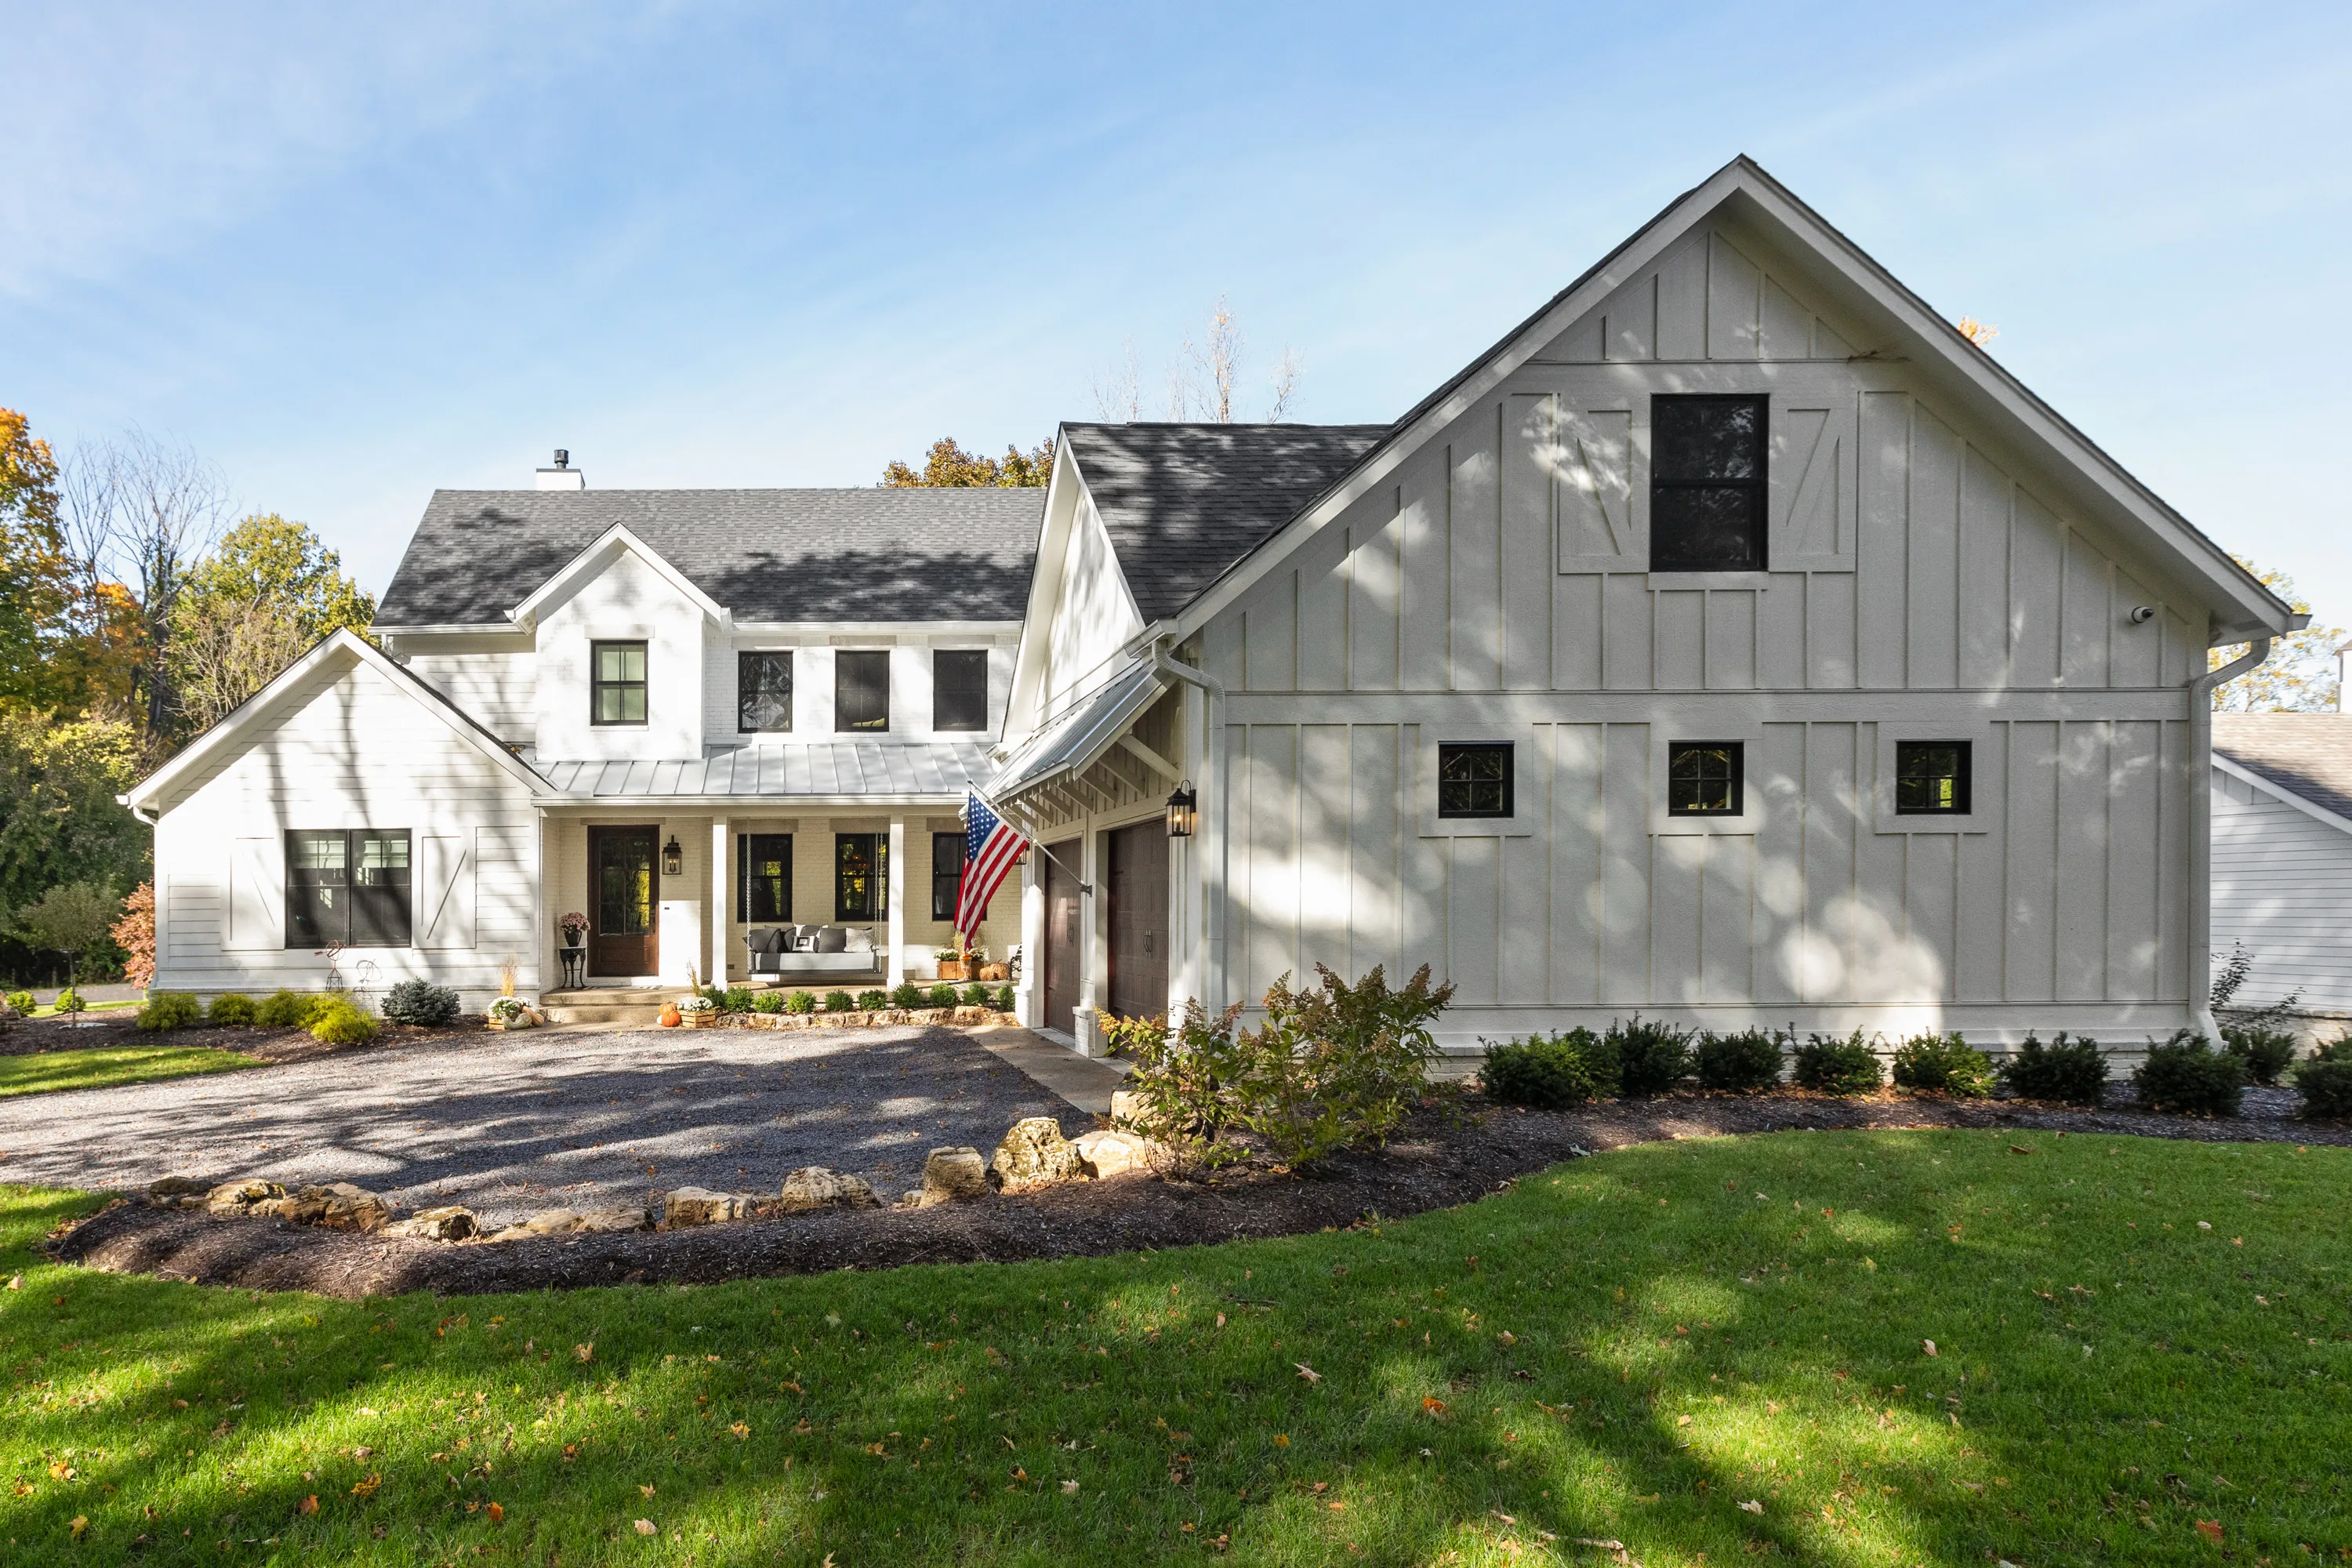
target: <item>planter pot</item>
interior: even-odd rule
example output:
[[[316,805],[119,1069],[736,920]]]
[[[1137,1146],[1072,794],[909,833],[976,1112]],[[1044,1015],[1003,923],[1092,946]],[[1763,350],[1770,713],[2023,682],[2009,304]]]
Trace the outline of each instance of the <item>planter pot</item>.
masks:
[[[681,1012],[679,1016],[680,1026],[688,1028],[710,1028],[719,1026],[724,1015],[715,1012]]]
[[[968,972],[972,966],[961,962],[942,960],[938,963],[938,978],[942,981],[964,980],[970,977]]]

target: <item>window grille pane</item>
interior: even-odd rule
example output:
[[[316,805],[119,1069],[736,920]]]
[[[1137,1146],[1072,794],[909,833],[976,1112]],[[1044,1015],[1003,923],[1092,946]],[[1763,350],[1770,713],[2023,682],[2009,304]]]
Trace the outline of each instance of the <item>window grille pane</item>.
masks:
[[[647,720],[646,644],[638,642],[598,642],[592,645],[592,724],[644,724]]]
[[[1897,742],[1895,808],[1898,815],[1964,815],[1969,813],[1970,746],[1967,742]]]
[[[790,731],[793,727],[793,656],[790,651],[745,653],[739,656],[739,730],[742,731]]]
[[[1508,817],[1514,814],[1513,746],[1507,743],[1443,743],[1439,749],[1438,815],[1442,818],[1479,817]]]
[[[792,835],[746,835],[740,839],[745,896],[745,918],[751,922],[780,922],[791,921]]]
[[[888,727],[888,653],[881,651],[841,651],[835,654],[836,679],[836,731],[887,731]]]
[[[874,834],[836,834],[836,919],[841,921],[879,920],[887,909],[887,837]]]
[[[944,731],[978,731],[987,728],[986,651],[980,650],[940,650],[934,653],[934,729]]]
[[[932,918],[937,921],[952,921],[955,916],[966,846],[965,837],[961,833],[936,833],[932,835],[933,862],[931,904]]]
[[[1743,809],[1744,779],[1743,747],[1739,742],[1678,742],[1670,749],[1667,787],[1669,814],[1689,816],[1738,816]]]
[[[1766,497],[1769,399],[1755,396],[1660,395],[1652,400],[1651,569],[1654,571],[1760,571],[1767,568]]]

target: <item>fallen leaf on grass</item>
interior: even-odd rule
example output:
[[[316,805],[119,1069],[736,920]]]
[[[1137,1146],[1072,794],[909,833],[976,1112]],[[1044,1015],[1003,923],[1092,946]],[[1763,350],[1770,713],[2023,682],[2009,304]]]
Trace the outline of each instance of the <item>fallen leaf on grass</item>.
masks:
[[[2195,1528],[2199,1534],[2208,1541],[2219,1544],[2224,1538],[2224,1531],[2222,1526],[2217,1521],[2200,1520],[2196,1521]]]
[[[1290,1446],[1290,1439],[1286,1434],[1276,1434],[1273,1438],[1273,1442],[1276,1447],[1286,1448]]]
[[[504,1511],[501,1505],[494,1501],[488,1505],[488,1516],[492,1523],[502,1523],[504,1517]]]
[[[77,1516],[70,1522],[69,1528],[72,1535],[78,1539],[85,1533],[88,1528],[88,1521],[86,1516]]]
[[[1297,1376],[1311,1384],[1318,1384],[1322,1380],[1322,1375],[1306,1363],[1294,1363],[1297,1370]]]
[[[53,1479],[59,1480],[68,1480],[73,1479],[78,1472],[74,1468],[68,1465],[62,1460],[51,1461],[47,1471]]]
[[[1922,1342],[1925,1354],[1931,1358],[1937,1357],[1938,1353],[1937,1348],[1932,1338]]]
[[[644,1498],[650,1500],[656,1495],[656,1489],[655,1485],[640,1483],[639,1489]]]
[[[12,1277],[7,1280],[5,1288],[9,1290],[21,1290],[23,1287],[23,1276],[19,1274]]]
[[[748,1439],[750,1428],[746,1423],[738,1422],[731,1425],[730,1428],[730,1432],[740,1440]]]
[[[352,1494],[364,1499],[373,1496],[382,1484],[380,1475],[372,1473],[354,1485],[351,1489]]]
[[[650,1520],[639,1519],[634,1521],[635,1531],[641,1535],[650,1536],[657,1533],[657,1528]],[[826,1560],[829,1564],[832,1559],[829,1553]]]
[[[575,1344],[572,1352],[579,1363],[588,1363],[593,1359],[593,1342]]]
[[[317,1514],[319,1508],[319,1501],[317,1496],[313,1494],[306,1497],[298,1507],[298,1512],[305,1516]]]
[[[1425,1412],[1433,1414],[1441,1414],[1448,1410],[1448,1405],[1443,1401],[1433,1396],[1424,1396],[1422,1401],[1422,1407]]]
[[[2030,1147],[2014,1144],[2009,1146],[2009,1152],[2014,1154],[2028,1155],[2032,1154],[2035,1151]]]
[[[1764,1508],[1760,1501],[1755,1500],[1744,1500],[1738,1503],[1738,1508],[1742,1510],[1759,1515],[1764,1512]]]
[[[1066,1495],[1075,1495],[1080,1490],[1080,1482],[1074,1479],[1066,1479],[1062,1480],[1060,1484],[1062,1492]]]

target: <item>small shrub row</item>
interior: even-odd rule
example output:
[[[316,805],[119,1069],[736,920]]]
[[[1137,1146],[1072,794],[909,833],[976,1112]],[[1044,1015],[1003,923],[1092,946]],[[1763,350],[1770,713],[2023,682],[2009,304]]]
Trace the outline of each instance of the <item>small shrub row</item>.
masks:
[[[20,1015],[29,1017],[35,1011],[37,1005],[34,994],[28,990],[20,990],[5,994],[5,1001]]]
[[[2150,1042],[2143,1065],[2134,1070],[2131,1079],[2140,1103],[2148,1110],[2190,1115],[2235,1116],[2240,1109],[2248,1069],[2242,1058],[2229,1052],[2214,1050],[2210,1041],[2184,1028],[2164,1043]]]
[[[1991,1062],[1983,1053],[1968,1046],[1959,1033],[1928,1034],[1906,1038],[1893,1054],[1892,1077],[1896,1087],[1916,1092],[1939,1092],[1958,1098],[1983,1098],[1990,1093],[1995,1080]]]
[[[1878,1056],[1858,1028],[1846,1037],[1811,1035],[1793,1054],[1792,1079],[1800,1087],[1838,1096],[1863,1094],[1879,1088],[1884,1079]]]
[[[197,997],[184,993],[152,992],[132,1019],[135,1026],[142,1031],[160,1032],[194,1026],[203,1020],[205,1009]]]
[[[1844,1037],[1813,1035],[1796,1046],[1793,1032],[1757,1028],[1726,1034],[1693,1033],[1636,1016],[1597,1035],[1586,1027],[1488,1047],[1481,1077],[1489,1093],[1506,1101],[1552,1107],[1618,1096],[1638,1097],[1667,1092],[1694,1079],[1701,1089],[1751,1094],[1779,1084],[1785,1064],[1799,1087],[1841,1096],[1870,1092],[1885,1081],[1879,1052],[1859,1030]],[[1995,1078],[1992,1062],[1957,1034],[1926,1034],[1903,1040],[1893,1054],[1895,1081],[1906,1089],[1973,1098],[1990,1094]]]
[[[2309,1118],[2330,1120],[2352,1119],[2352,1037],[2320,1047],[2316,1055],[2295,1065],[2292,1081],[2305,1098],[2302,1114]]]
[[[2278,1085],[2282,1072],[2291,1065],[2297,1055],[2297,1040],[2293,1033],[2263,1026],[2222,1026],[2223,1050],[2242,1061],[2249,1081],[2267,1088]]]
[[[2103,1102],[2110,1071],[2106,1058],[2095,1039],[2069,1036],[2062,1030],[2047,1047],[2032,1034],[1998,1068],[2002,1082],[2011,1093],[2022,1098],[2095,1107]]]

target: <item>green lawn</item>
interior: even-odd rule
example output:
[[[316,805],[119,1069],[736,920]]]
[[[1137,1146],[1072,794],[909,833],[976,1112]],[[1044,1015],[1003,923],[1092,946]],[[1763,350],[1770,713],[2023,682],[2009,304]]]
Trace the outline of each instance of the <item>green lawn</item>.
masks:
[[[118,1048],[56,1051],[37,1055],[0,1057],[0,1098],[56,1090],[105,1087],[172,1078],[222,1072],[263,1065],[261,1058],[208,1047],[132,1047]]]
[[[1956,1131],[1788,1134],[1644,1146],[1562,1166],[1472,1207],[1323,1236],[1106,1259],[505,1297],[349,1303],[92,1275],[36,1262],[32,1242],[94,1201],[83,1194],[0,1191],[0,1273],[24,1269],[23,1289],[0,1295],[0,1549],[7,1562],[714,1563],[1071,1563],[1181,1558],[1286,1564],[1603,1563],[1573,1537],[1620,1538],[1651,1567],[1763,1558],[1836,1563],[2305,1563],[2352,1557],[2352,1465],[2347,1464],[2352,1151]]]

